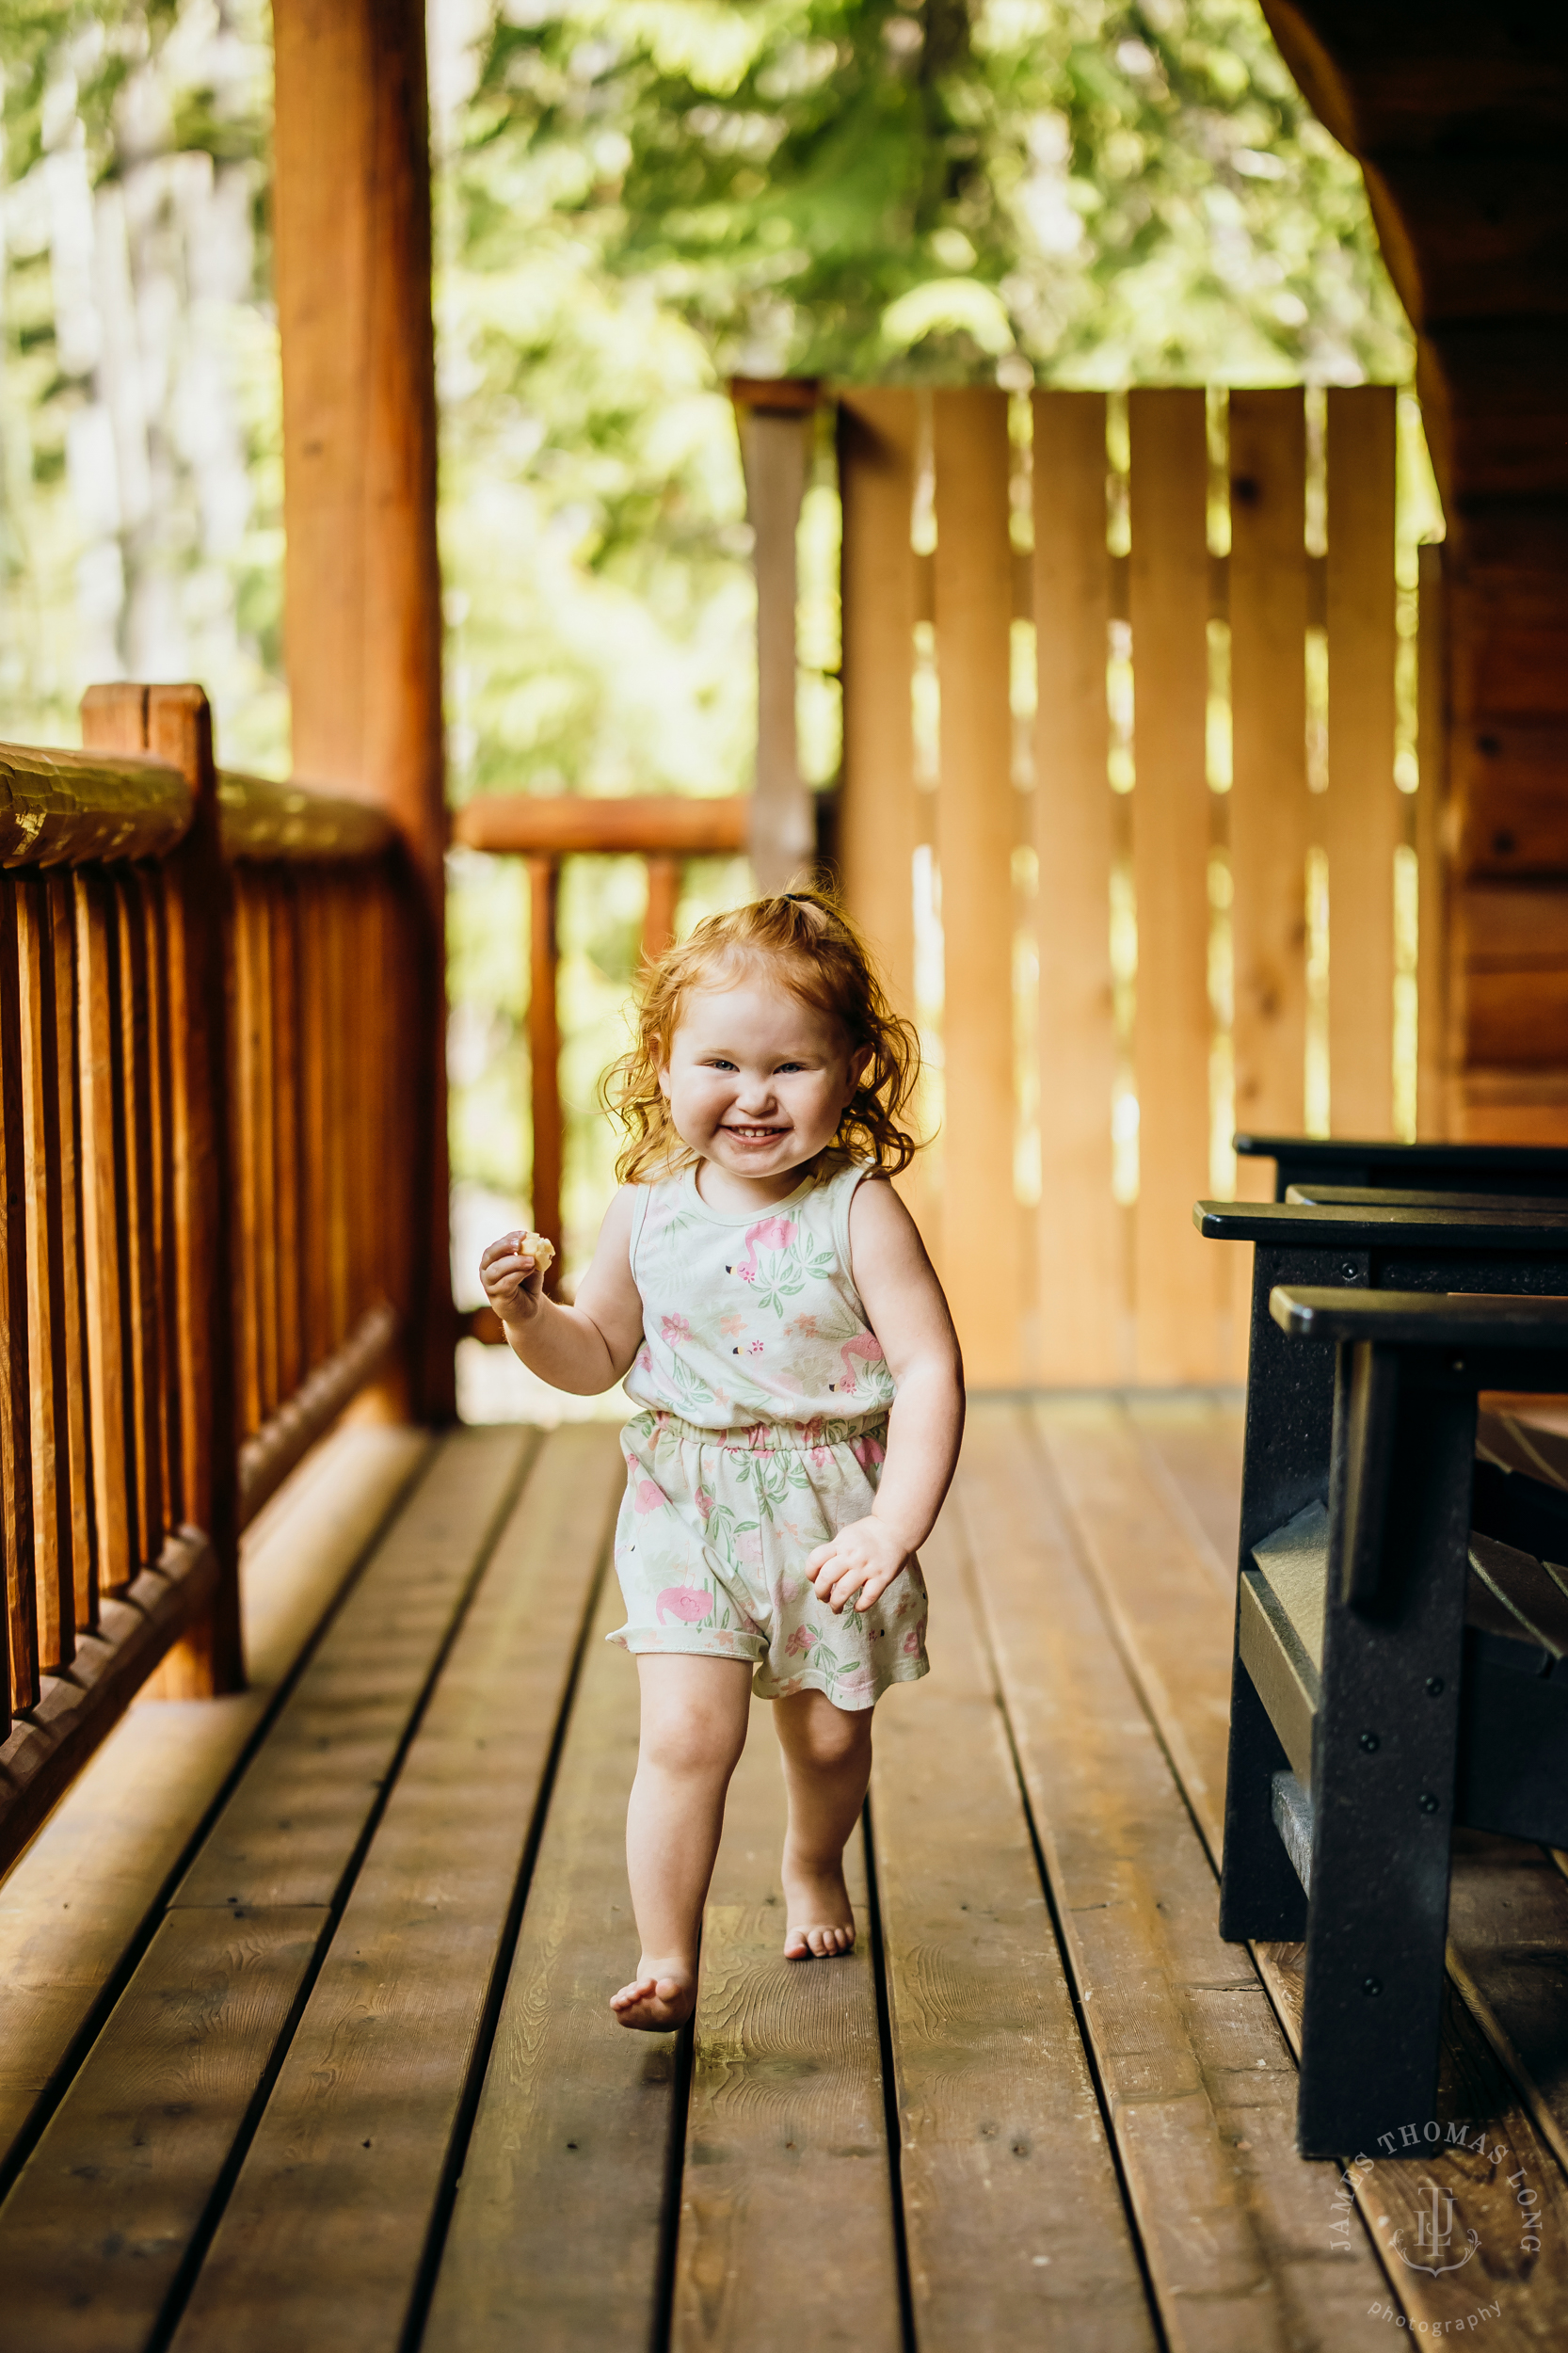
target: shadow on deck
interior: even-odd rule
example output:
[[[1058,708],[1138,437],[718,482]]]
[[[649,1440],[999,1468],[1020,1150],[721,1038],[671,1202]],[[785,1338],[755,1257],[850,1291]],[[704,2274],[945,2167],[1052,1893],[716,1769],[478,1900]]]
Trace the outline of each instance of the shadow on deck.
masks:
[[[1333,2169],[1293,2155],[1295,1953],[1224,1945],[1214,1929],[1240,1429],[1235,1406],[1196,1397],[979,1407],[953,1499],[928,1550],[934,1673],[883,1702],[867,1837],[851,1851],[863,1933],[853,1959],[793,1967],[781,1960],[779,1773],[761,1723],[738,1771],[707,1919],[695,2036],[630,2037],[604,2006],[635,1957],[620,1837],[637,1734],[632,1665],[601,1639],[619,1613],[604,1558],[623,1474],[611,1429],[465,1431],[434,1446],[188,1850],[84,2032],[41,2091],[12,2103],[0,2245],[3,2353],[280,2353],[576,2347],[991,2346],[1303,2348],[1386,2345],[1395,2313],[1436,2333],[1484,2324],[1493,2348],[1561,2341],[1568,2233],[1568,1882],[1539,1850],[1470,1838],[1456,1860],[1451,1993],[1442,2113],[1487,2121],[1487,2150],[1380,2160],[1347,2199]],[[1400,2260],[1448,2193],[1463,2268],[1418,2270]],[[1519,2173],[1546,2214],[1539,2255],[1521,2253]]]

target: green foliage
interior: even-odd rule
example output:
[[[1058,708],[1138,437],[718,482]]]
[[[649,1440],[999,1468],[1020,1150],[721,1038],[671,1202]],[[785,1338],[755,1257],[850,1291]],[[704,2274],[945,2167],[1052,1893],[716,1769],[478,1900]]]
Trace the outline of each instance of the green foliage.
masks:
[[[691,320],[724,367],[951,381],[1011,366],[1013,381],[1341,380],[1407,372],[1408,336],[1378,256],[1359,171],[1312,117],[1277,55],[1255,0],[931,0],[901,7],[888,0],[570,0],[559,8],[510,8],[494,28],[474,115],[490,145],[520,139],[554,182],[557,207],[592,237],[605,265]]]

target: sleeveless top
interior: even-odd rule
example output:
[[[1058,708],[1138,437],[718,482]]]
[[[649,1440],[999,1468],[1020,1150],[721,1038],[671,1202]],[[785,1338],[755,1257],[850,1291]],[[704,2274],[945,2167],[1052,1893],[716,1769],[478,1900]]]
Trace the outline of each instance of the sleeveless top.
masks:
[[[849,1214],[855,1189],[872,1172],[868,1162],[840,1163],[805,1178],[791,1195],[760,1213],[731,1214],[710,1208],[697,1193],[695,1167],[639,1187],[631,1240],[631,1268],[644,1306],[644,1340],[624,1386],[635,1402],[707,1431],[760,1425],[836,1423],[833,1441],[886,1419],[895,1385],[850,1273]]]

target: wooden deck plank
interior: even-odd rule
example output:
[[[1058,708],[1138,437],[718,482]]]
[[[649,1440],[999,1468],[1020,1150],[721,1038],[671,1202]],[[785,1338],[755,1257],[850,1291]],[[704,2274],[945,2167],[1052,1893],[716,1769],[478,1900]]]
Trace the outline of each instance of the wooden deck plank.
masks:
[[[1179,1529],[1160,1541],[1159,1499],[1118,1407],[1108,1401],[1072,1401],[1037,1408],[1035,1416],[1131,1674],[1180,1778],[1216,1873],[1221,1855],[1232,1613]],[[1453,2151],[1400,2161],[1384,2158],[1357,2190],[1368,2229],[1385,2237],[1402,2227],[1415,2231],[1421,2198],[1433,2176],[1453,2196],[1455,2226],[1477,2233],[1490,2295],[1500,2294],[1501,2310],[1489,2326],[1496,2347],[1542,2344],[1544,2319],[1559,2330],[1568,2293],[1568,2187],[1532,2118],[1462,2003],[1448,2002],[1440,2064],[1440,2115],[1484,2118],[1527,2172],[1550,2217],[1545,2249],[1532,2263],[1519,2255],[1517,2209],[1506,2167]],[[1477,2301],[1468,2277],[1428,2278],[1396,2262],[1388,2267],[1409,2317],[1437,2326],[1456,2324]],[[1253,1957],[1295,2050],[1300,2048],[1301,1958],[1298,1948],[1258,1945]]]
[[[1384,2341],[1369,2311],[1385,2287],[1372,2249],[1362,2239],[1336,2255],[1324,2223],[1335,2185],[1332,2168],[1302,2164],[1291,2147],[1296,2082],[1288,2044],[1245,1952],[1218,1939],[1213,1876],[1166,1759],[1112,1644],[1025,1417],[998,1406],[973,1415],[958,1481],[959,1505],[980,1581],[1000,1682],[1168,2343],[1184,2353],[1368,2346]]]
[[[147,2344],[330,1919],[325,1908],[264,1912],[174,1912],[167,1914],[75,2085],[52,2121],[0,2212],[0,2274],[7,2282],[0,2347],[47,2346],[50,2353],[136,2353]]]
[[[182,2353],[367,2348],[382,2353],[398,2342],[416,2285],[513,1896],[623,1474],[616,1434],[608,1425],[585,1424],[553,1433],[502,1535],[423,1717],[174,2339]],[[450,1443],[441,1461],[474,1445],[472,1436]]]
[[[1568,2166],[1568,1884],[1548,1853],[1522,1842],[1460,1830],[1455,1835],[1448,1922],[1450,1972],[1528,2104],[1536,2124],[1562,2165]]]
[[[1072,2347],[1072,2353],[1136,2353],[1157,2342],[1126,2212],[1039,1874],[1016,1772],[964,1581],[961,1547],[945,1520],[921,1553],[936,1625],[932,1674],[914,1691],[890,1693],[878,1711],[872,1817],[902,2142],[902,2178],[916,2341],[947,2353],[984,2353],[1009,2345]]]
[[[512,2353],[525,2313],[530,2353],[652,2344],[663,2256],[676,2070],[676,2039],[632,2033],[616,2024],[607,1998],[635,1964],[636,1944],[623,1858],[625,1811],[639,1745],[634,1666],[603,1638],[625,1616],[614,1577],[608,1578],[592,1629],[425,2329],[421,2353]]]
[[[213,1701],[151,1701],[133,1706],[0,1889],[0,2173],[27,2133],[40,2102],[93,2029],[108,1989],[209,1809],[338,1591],[428,1449],[422,1432],[386,1428],[345,1431],[327,1444],[247,1533],[242,1548],[242,1588],[249,1687],[243,1694]]]
[[[891,2192],[861,1838],[852,1839],[846,1861],[858,1933],[854,1953],[832,1961],[792,1964],[782,1958],[785,1913],[778,1874],[786,1807],[774,1735],[758,1702],[745,1753],[731,1784],[725,1831],[705,1918],[670,2339],[672,2353],[792,2352],[800,2345],[893,2353],[903,2343]]]
[[[333,1903],[458,1606],[533,1441],[523,1432],[496,1428],[447,1439],[290,1695],[260,1754],[230,1800],[174,1897],[176,1905],[296,1906]]]
[[[1227,1603],[1233,1598],[1237,1571],[1244,1410],[1240,1401],[1219,1402],[1209,1394],[1161,1396],[1128,1393],[1128,1409],[1148,1461],[1153,1463],[1190,1533],[1195,1533]]]

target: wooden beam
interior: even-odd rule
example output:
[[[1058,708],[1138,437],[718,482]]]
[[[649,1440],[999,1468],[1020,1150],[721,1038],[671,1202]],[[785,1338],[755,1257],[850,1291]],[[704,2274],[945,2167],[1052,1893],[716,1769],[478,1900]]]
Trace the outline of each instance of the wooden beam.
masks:
[[[734,855],[746,849],[750,829],[751,796],[633,795],[622,798],[600,798],[581,794],[551,795],[482,794],[454,813],[452,840],[475,850],[504,855],[635,854],[683,856]]]
[[[419,1124],[407,1142],[419,1206],[409,1370],[415,1410],[436,1419],[452,1415],[455,1321],[450,1299],[444,1064],[444,849],[440,584],[436,536],[436,434],[424,8],[415,0],[275,0],[276,80],[274,227],[283,395],[286,640],[296,767],[328,788],[379,804],[396,824],[417,879],[424,932],[419,949],[419,1032],[408,1040]]]

